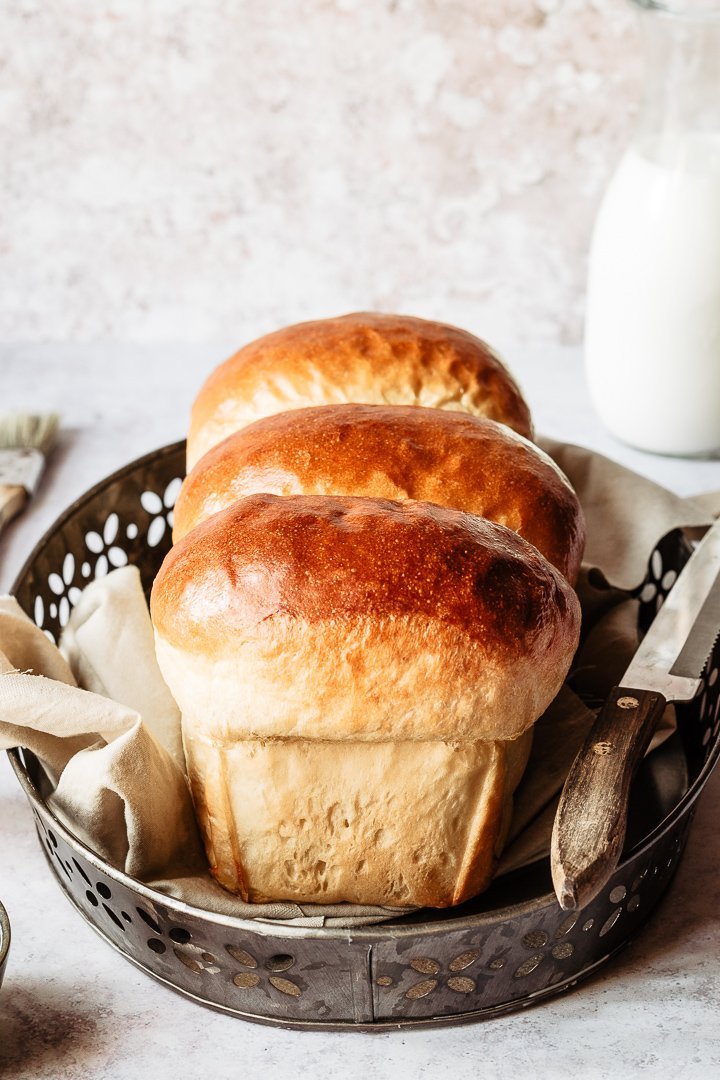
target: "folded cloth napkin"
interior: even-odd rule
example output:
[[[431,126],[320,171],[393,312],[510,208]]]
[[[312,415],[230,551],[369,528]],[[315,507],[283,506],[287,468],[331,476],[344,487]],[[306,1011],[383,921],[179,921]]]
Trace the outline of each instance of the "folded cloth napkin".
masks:
[[[87,586],[74,609],[60,646],[76,670],[21,610],[13,597],[0,598],[0,748],[26,747],[42,762],[47,778],[45,799],[52,811],[85,844],[113,866],[169,894],[208,910],[249,918],[289,920],[299,925],[361,925],[398,914],[396,910],[346,905],[247,904],[223,890],[211,879],[196,825],[182,758],[179,713],[164,683],[155,659],[152,628],[138,570],[125,566]],[[76,677],[84,677],[93,690],[78,687]],[[115,701],[104,695],[112,688]]]
[[[113,866],[165,893],[206,910],[248,918],[287,920],[297,925],[353,927],[398,916],[399,909],[347,905],[247,904],[220,888],[210,876],[195,821],[184,769],[179,714],[156,665],[149,614],[137,570],[126,566],[87,586],[76,604],[58,651],[11,598],[0,599],[0,748],[26,747],[41,761],[46,774],[46,803],[74,834]],[[604,459],[575,447],[546,442],[545,446],[573,480],[587,514],[591,560],[603,573],[593,578],[585,567],[578,586],[585,618],[584,642],[575,659],[571,680],[535,727],[534,749],[517,795],[511,833],[499,872],[515,869],[547,854],[555,804],[570,765],[595,715],[588,703],[599,701],[617,681],[637,645],[637,603],[624,588],[609,586],[604,578],[624,586],[640,584],[654,542],[673,527],[707,524],[720,499],[682,500]],[[657,745],[673,728],[673,711],[670,706],[652,744]],[[641,541],[631,527],[631,519],[641,523]]]

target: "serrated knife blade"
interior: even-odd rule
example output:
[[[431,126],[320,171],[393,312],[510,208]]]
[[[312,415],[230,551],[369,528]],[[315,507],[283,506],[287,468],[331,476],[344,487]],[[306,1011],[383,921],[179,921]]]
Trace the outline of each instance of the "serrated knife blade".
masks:
[[[621,686],[659,692],[669,701],[689,701],[698,690],[700,676],[720,630],[720,519],[707,532],[684,567],[642,641],[621,681]]]
[[[609,880],[622,854],[627,825],[627,811],[631,780],[668,702],[690,701],[701,687],[700,677],[720,631],[720,520],[709,529],[689,559],[648,630],[619,685],[613,689],[599,713],[584,744],[573,763],[565,783],[555,819],[551,844],[551,873],[560,907],[570,909],[587,906]]]

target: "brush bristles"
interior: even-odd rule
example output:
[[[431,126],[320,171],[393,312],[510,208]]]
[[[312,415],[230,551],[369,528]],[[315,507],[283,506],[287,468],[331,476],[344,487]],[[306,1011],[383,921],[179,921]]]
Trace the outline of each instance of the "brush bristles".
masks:
[[[0,417],[0,448],[29,448],[36,449],[46,455],[57,437],[59,422],[59,414],[37,415],[18,413]]]

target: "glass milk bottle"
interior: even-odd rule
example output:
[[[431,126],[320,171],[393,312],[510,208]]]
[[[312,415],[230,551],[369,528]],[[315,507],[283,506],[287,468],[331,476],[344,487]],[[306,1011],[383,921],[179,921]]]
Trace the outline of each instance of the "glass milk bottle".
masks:
[[[631,0],[639,10],[645,49],[646,70],[644,99],[635,136],[611,180],[599,212],[591,244],[585,340],[587,378],[596,410],[610,432],[626,443],[653,452],[686,456],[713,455],[720,451],[720,0],[711,4]]]

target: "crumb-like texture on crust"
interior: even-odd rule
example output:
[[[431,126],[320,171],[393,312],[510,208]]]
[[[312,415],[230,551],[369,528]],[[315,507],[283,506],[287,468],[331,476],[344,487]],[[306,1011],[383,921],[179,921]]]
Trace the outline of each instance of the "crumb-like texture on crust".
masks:
[[[168,553],[152,589],[151,608],[161,665],[167,661],[166,678],[184,714],[199,699],[204,733],[224,738],[232,732],[265,737],[513,739],[534,722],[560,688],[578,640],[580,615],[577,597],[565,579],[535,548],[506,527],[434,504],[361,498],[262,495],[248,496],[193,530]]]
[[[533,436],[529,410],[516,383],[496,353],[483,341],[456,327],[414,317],[374,313],[356,313],[337,318],[302,323],[283,328],[243,347],[210,375],[193,405],[188,442],[188,470],[213,446],[246,425],[275,413],[308,406],[354,402],[374,404],[402,404],[462,411],[501,421],[529,438]]]
[[[174,538],[176,542],[197,525],[241,498],[255,493],[356,496],[425,501],[473,513],[507,526],[529,541],[572,582],[576,581],[585,544],[584,516],[572,486],[552,459],[527,439],[495,421],[458,412],[408,406],[342,404],[306,408],[275,414],[240,430],[209,451],[185,479],[174,510]]]

